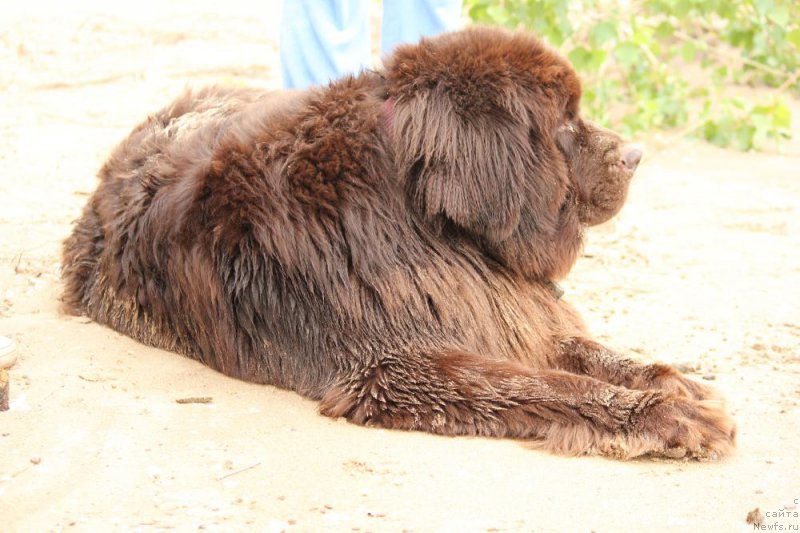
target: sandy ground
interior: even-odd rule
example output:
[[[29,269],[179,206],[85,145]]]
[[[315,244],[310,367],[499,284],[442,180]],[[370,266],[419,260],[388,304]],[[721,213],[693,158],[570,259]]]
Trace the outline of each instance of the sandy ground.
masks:
[[[563,287],[601,340],[621,350],[682,365],[725,392],[740,427],[736,456],[713,464],[562,458],[530,450],[521,442],[435,436],[364,428],[318,416],[315,404],[287,391],[237,382],[180,356],[146,347],[87,320],[59,315],[59,246],[95,183],[94,174],[111,148],[138,121],[189,85],[216,82],[276,86],[276,2],[263,2],[258,14],[243,0],[159,3],[148,0],[114,7],[107,2],[70,2],[70,9],[36,1],[0,6],[0,332],[17,340],[20,361],[11,371],[12,407],[0,415],[0,529],[4,532],[150,530],[373,531],[745,531],[747,512],[758,506],[767,516],[765,524],[799,528],[800,461],[800,140],[787,147],[784,155],[744,154],[684,142],[649,151],[621,218],[593,232],[584,255]],[[210,404],[177,404],[176,398],[213,397]]]

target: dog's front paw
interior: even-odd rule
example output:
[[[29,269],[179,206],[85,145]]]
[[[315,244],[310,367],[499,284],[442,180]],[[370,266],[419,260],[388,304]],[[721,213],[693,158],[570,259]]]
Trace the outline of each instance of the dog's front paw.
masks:
[[[713,400],[724,404],[722,396],[713,388],[688,378],[672,366],[658,363],[649,365],[642,371],[633,384],[632,388],[644,390],[651,389],[661,390],[677,397],[701,401]]]
[[[659,404],[652,407],[638,423],[638,435],[651,445],[645,455],[673,458],[688,458],[700,460],[717,460],[732,453],[735,443],[736,428],[733,420],[725,411],[721,402],[711,401],[696,401],[678,397],[669,397]]]

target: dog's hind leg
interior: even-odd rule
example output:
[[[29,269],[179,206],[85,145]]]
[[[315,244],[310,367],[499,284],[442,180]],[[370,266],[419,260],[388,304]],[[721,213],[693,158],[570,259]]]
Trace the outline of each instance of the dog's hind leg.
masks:
[[[91,200],[85,208],[72,233],[64,242],[62,250],[62,278],[64,282],[63,303],[63,311],[72,314],[80,314],[85,311],[85,304],[92,286],[95,282],[97,275],[98,261],[104,245],[104,236],[101,222]]]
[[[624,458],[648,454],[673,456],[677,454],[701,458],[720,457],[732,449],[733,425],[730,419],[700,402],[684,399],[659,391],[633,390],[612,385],[589,377],[553,370],[538,371],[515,363],[489,360],[466,353],[453,351],[444,353],[410,353],[385,355],[373,363],[353,369],[322,398],[321,413],[335,417],[343,416],[354,423],[410,430],[421,430],[448,435],[475,435],[529,439],[552,451],[573,455],[596,453]]]

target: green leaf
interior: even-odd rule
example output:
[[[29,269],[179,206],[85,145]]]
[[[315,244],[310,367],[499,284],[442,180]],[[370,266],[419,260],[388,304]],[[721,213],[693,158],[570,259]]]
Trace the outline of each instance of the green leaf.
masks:
[[[800,49],[800,28],[796,28],[788,32],[785,38],[791,43],[798,49]]]
[[[765,14],[767,17],[778,25],[782,27],[788,23],[789,19],[789,8],[785,5],[779,5]]]
[[[591,60],[591,69],[594,71],[598,71],[600,68],[606,61],[608,54],[605,50],[593,50]]]
[[[787,129],[791,127],[791,112],[789,108],[784,104],[776,104],[773,109],[772,115],[773,117],[773,125],[777,128],[785,128]]]
[[[468,13],[471,20],[478,22],[491,22],[491,20],[487,13],[487,6],[484,4],[473,4],[469,9]]]
[[[734,132],[736,147],[743,151],[749,150],[753,148],[753,143],[756,132],[756,128],[751,125],[743,124]]]
[[[750,28],[746,29],[733,29],[728,35],[728,41],[735,46],[745,48],[747,49],[752,48],[756,33],[754,29]]]
[[[753,4],[761,15],[767,16],[774,7],[774,0],[754,0]]]
[[[615,56],[622,66],[629,68],[641,62],[642,56],[641,52],[638,46],[631,42],[627,41],[618,44],[616,47],[614,52]]]
[[[577,47],[568,54],[568,58],[577,71],[582,71],[587,69],[591,62],[591,53],[586,47]]]
[[[486,8],[486,15],[494,22],[500,25],[505,26],[509,24],[510,20],[509,14],[507,10],[503,7],[496,5],[492,5]]]
[[[697,48],[693,42],[687,41],[682,44],[680,48],[680,54],[683,59],[688,62],[692,62],[696,60],[698,52]]]
[[[760,134],[764,135],[771,129],[772,125],[772,119],[766,113],[762,114],[755,113],[750,116],[750,119],[755,128]]]
[[[607,20],[599,23],[593,27],[589,35],[590,43],[595,47],[602,47],[603,44],[617,39],[617,30],[616,25],[612,22]]]
[[[666,21],[662,21],[657,27],[655,31],[655,37],[659,39],[664,40],[671,38],[674,33],[674,26]]]
[[[691,2],[688,0],[679,0],[673,4],[673,13],[680,18],[683,18],[687,16],[691,10],[692,6]]]
[[[708,121],[704,130],[704,138],[708,141],[718,146],[725,147],[730,143],[730,136],[727,130],[716,123],[712,121]]]

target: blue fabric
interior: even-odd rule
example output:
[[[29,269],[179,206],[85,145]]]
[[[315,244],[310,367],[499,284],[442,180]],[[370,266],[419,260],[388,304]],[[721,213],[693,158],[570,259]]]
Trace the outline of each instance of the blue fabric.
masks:
[[[388,55],[398,44],[418,42],[420,38],[458,29],[461,21],[462,0],[384,0],[381,39],[381,52]]]
[[[279,47],[284,88],[302,88],[312,85],[321,85],[349,73],[355,73],[370,66],[371,60],[369,13],[371,0],[284,0]],[[462,0],[384,0],[381,46],[382,53],[389,53],[397,44],[417,42],[420,37],[457,29],[460,24]]]
[[[349,72],[356,72],[370,64],[369,0],[284,0],[280,40],[280,54],[283,83],[285,88],[299,88],[326,83]]]

